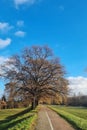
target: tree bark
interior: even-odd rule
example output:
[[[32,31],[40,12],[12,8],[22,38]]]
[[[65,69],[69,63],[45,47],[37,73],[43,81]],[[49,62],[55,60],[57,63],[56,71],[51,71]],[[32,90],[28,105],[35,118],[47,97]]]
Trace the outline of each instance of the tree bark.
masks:
[[[32,109],[35,109],[38,104],[38,99],[37,101],[36,97],[34,97],[32,103]]]

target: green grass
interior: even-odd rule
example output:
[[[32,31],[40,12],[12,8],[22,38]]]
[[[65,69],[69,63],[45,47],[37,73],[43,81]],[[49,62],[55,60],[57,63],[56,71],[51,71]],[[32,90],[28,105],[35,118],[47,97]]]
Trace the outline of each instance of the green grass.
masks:
[[[51,106],[50,108],[57,112],[58,114],[64,118],[69,122],[76,128],[80,130],[87,130],[87,109],[85,108],[81,108],[69,107],[65,107]]]
[[[37,109],[33,111],[31,111],[28,109],[8,109],[6,110],[0,110],[0,130],[33,130],[35,123],[35,122],[37,118],[37,112],[38,110]]]
[[[8,118],[8,117],[19,113],[20,112],[24,111],[26,109],[22,108],[20,109],[4,109],[0,110],[0,120],[4,120]]]
[[[61,110],[63,110],[74,115],[87,120],[87,108],[73,107],[60,107],[57,106],[55,107],[60,109],[61,108]]]

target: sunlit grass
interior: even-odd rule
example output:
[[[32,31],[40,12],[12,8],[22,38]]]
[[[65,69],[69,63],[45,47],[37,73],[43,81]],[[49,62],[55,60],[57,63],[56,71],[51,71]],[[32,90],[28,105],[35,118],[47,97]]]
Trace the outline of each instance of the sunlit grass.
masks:
[[[19,108],[21,109],[4,109],[0,110],[0,120],[4,120],[5,119],[9,116],[11,116],[23,111],[24,110],[26,109],[23,108]]]
[[[1,114],[0,119],[0,130],[33,130],[34,124],[35,126],[35,121],[37,117],[37,110],[33,111],[31,111],[28,109],[7,109],[5,110],[0,110],[0,116]]]
[[[50,108],[57,112],[57,113],[71,123],[72,125],[80,130],[87,130],[87,109],[83,108],[79,108],[69,107],[65,107],[51,106]]]

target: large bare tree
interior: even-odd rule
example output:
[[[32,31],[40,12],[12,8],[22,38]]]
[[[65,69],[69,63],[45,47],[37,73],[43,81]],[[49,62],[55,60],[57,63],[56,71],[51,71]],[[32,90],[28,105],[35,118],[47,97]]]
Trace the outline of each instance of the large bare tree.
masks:
[[[43,97],[54,96],[57,94],[66,95],[67,93],[68,88],[67,86],[68,82],[67,81],[64,77],[65,71],[64,72],[64,67],[60,64],[59,59],[60,58],[54,58],[51,49],[46,46],[33,46],[30,48],[25,48],[20,55],[16,55],[11,57],[5,64],[2,68],[4,73],[3,74],[4,78],[7,79],[7,83],[10,84],[10,83],[14,85],[14,90],[17,95],[21,95],[19,96],[22,97],[24,96],[29,98],[29,101],[30,99],[32,103],[32,107],[35,108],[38,103],[39,100]],[[8,86],[7,88],[9,88]],[[12,88],[13,90],[13,87]]]

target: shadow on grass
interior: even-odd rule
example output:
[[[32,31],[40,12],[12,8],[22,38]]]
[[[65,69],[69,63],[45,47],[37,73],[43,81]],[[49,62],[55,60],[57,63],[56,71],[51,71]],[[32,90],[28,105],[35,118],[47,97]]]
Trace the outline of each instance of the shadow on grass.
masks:
[[[29,116],[25,118],[23,118],[17,121],[15,121],[12,123],[11,123],[8,125],[6,130],[9,128],[13,127],[14,126],[19,123],[20,123],[26,119],[30,118],[32,115]]]
[[[70,123],[75,130],[83,130],[81,129],[72,121],[71,121],[66,117],[58,113],[57,114],[64,119],[69,123]]]
[[[74,122],[70,120],[66,117],[65,116],[60,114],[61,113],[56,112],[55,110],[48,106],[48,108],[49,108],[55,112],[61,117],[67,121],[69,123],[70,123],[75,130],[82,130],[82,129],[78,127],[75,123],[76,122]]]
[[[26,119],[31,117],[32,115],[29,116],[25,118],[20,119],[11,123],[10,122],[11,120],[15,120],[17,117],[21,117],[22,116],[28,112],[32,111],[31,110],[31,108],[29,108],[25,110],[14,115],[10,116],[8,116],[5,120],[1,120],[0,123],[0,130],[8,130],[8,128],[10,128],[16,125],[16,124],[21,122]]]
[[[16,118],[20,116],[22,116],[28,112],[32,111],[31,110],[31,108],[28,108],[23,111],[11,116],[9,116],[5,119],[10,120],[11,120]]]

